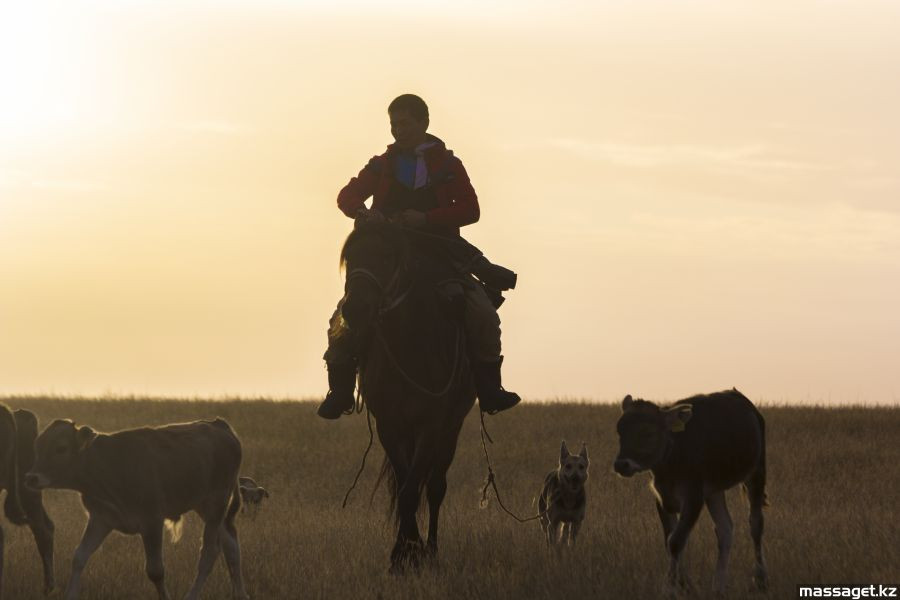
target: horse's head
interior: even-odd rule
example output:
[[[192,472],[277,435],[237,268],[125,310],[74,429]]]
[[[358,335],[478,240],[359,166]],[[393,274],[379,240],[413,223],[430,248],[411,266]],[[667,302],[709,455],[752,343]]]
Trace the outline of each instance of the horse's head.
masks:
[[[409,259],[409,244],[405,236],[398,226],[387,223],[368,222],[358,224],[348,237],[341,252],[341,263],[346,270],[345,298],[341,314],[351,329],[364,330],[373,324],[378,313],[397,291]]]

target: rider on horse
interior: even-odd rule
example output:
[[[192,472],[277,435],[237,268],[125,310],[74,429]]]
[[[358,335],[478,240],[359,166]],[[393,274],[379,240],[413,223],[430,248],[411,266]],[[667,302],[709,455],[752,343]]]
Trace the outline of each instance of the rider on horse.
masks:
[[[388,219],[436,240],[449,240],[446,245],[472,248],[480,257],[480,253],[460,237],[459,228],[479,220],[478,200],[462,162],[436,137],[426,133],[429,123],[428,107],[420,97],[406,93],[396,98],[388,107],[392,134],[396,142],[388,147],[385,153],[372,159],[339,193],[337,203],[341,211],[350,218]],[[496,308],[502,300],[497,293],[491,300],[482,284],[468,278],[461,292],[465,297],[464,325],[477,394],[482,411],[492,414],[513,407],[521,400],[517,394],[504,390],[501,385],[501,330]],[[335,420],[354,408],[354,392],[358,362],[356,341],[347,329],[341,314],[343,299],[331,319],[328,335],[329,346],[324,356],[328,370],[329,392],[317,411],[320,417]],[[373,195],[371,209],[366,209],[364,202]]]

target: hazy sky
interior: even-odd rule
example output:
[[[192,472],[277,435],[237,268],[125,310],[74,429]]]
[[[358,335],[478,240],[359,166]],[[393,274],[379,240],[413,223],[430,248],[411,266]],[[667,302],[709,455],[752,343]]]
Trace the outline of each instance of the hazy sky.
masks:
[[[326,322],[343,289],[336,256],[352,224],[334,206],[338,189],[390,141],[386,105],[399,93],[420,93],[431,106],[431,129],[464,160],[482,204],[482,220],[462,232],[493,259],[518,271],[521,283],[502,309],[506,386],[531,399],[570,397],[615,400],[627,393],[658,400],[736,386],[755,400],[900,403],[900,3],[889,1],[465,1],[27,2],[0,1],[0,393],[317,396],[327,389],[323,364]]]

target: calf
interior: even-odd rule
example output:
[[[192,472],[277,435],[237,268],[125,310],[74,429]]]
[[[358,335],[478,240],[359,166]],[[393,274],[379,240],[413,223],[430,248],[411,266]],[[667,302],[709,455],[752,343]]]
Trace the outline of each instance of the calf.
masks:
[[[73,559],[72,573],[66,592],[66,600],[75,600],[78,595],[81,575],[89,558],[112,530],[142,536],[146,559],[146,573],[156,587],[160,600],[169,598],[164,582],[162,551],[163,526],[166,521],[178,522],[184,513],[194,510],[205,523],[197,576],[186,598],[196,600],[219,554],[223,549],[236,598],[247,599],[242,582],[240,549],[234,519],[240,507],[238,480],[242,451],[240,442],[227,422],[218,419],[154,428],[141,428],[109,434],[98,433],[86,426],[78,427],[69,420],[55,420],[37,437],[35,465],[25,478],[26,484],[34,489],[55,488],[77,490],[90,517]]]
[[[708,395],[700,395],[679,401],[666,409],[650,402],[625,397],[622,404],[623,413],[617,425],[621,446],[613,468],[618,474],[627,477],[646,470],[652,473],[652,488],[657,498],[657,507],[670,559],[668,586],[688,585],[679,563],[686,541],[705,504],[715,524],[718,546],[715,587],[722,594],[726,586],[726,571],[734,527],[726,505],[725,491],[739,483],[743,484],[750,502],[750,527],[757,557],[753,579],[760,590],[767,588],[767,574],[761,543],[763,528],[762,506],[766,505],[765,428],[763,417],[745,396],[734,389]]]
[[[265,488],[260,486],[251,477],[241,476],[239,479],[239,488],[244,508],[250,507],[255,515],[258,510],[264,498],[269,498],[270,494]]]
[[[13,412],[0,403],[0,490],[6,489],[7,493],[4,508],[7,519],[16,525],[28,525],[32,532],[43,564],[44,578],[44,592],[49,593],[54,588],[53,561],[53,553],[54,525],[43,507],[41,492],[27,489],[23,484],[24,474],[31,468],[34,458],[34,442],[37,435],[37,420],[34,414],[26,410],[17,410]],[[4,538],[3,531],[0,527],[0,597],[2,597],[2,585]]]

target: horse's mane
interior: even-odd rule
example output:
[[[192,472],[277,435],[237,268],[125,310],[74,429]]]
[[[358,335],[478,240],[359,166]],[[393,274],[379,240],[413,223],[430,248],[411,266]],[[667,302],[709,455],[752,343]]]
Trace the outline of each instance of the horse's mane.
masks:
[[[370,222],[358,222],[353,231],[347,236],[340,253],[339,264],[341,269],[345,269],[350,249],[359,239],[371,236],[378,236],[387,244],[394,248],[401,264],[406,264],[410,254],[409,241],[400,226],[387,222]]]

